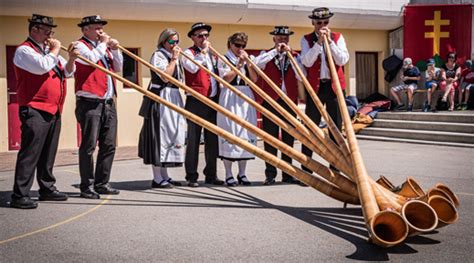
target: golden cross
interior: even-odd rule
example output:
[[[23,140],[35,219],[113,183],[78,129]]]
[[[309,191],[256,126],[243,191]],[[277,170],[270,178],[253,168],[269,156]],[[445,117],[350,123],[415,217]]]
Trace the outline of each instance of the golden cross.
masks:
[[[448,19],[441,19],[441,11],[434,11],[434,19],[432,20],[425,20],[425,26],[433,26],[433,32],[425,32],[425,38],[433,38],[433,55],[440,54],[440,39],[443,38],[449,38],[449,32],[442,32],[441,30],[441,26],[446,25],[450,25],[450,20]]]

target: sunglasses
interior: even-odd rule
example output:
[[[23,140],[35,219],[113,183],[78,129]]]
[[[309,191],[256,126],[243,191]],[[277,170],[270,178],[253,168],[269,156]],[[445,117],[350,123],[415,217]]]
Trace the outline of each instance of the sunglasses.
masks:
[[[179,40],[174,40],[171,39],[167,40],[167,43],[171,45],[178,44],[179,44]]]
[[[455,59],[455,57],[454,56],[450,56],[447,58],[451,59]]]
[[[245,49],[246,48],[246,44],[242,44],[234,43],[232,44],[237,48],[241,48]]]
[[[317,21],[316,24],[319,25],[323,25],[321,24],[328,25],[329,23],[329,21],[327,20],[325,21]]]
[[[198,37],[199,38],[208,38],[210,34],[209,33],[206,33],[202,34],[195,34],[194,36]]]

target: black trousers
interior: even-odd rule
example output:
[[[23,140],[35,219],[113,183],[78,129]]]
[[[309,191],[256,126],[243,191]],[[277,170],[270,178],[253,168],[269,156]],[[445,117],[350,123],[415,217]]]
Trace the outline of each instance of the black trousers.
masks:
[[[197,172],[198,162],[199,148],[202,129],[202,126],[198,125],[191,121],[187,120],[187,144],[185,162],[186,180],[191,181],[196,181],[200,174]],[[206,165],[203,171],[206,179],[213,179],[217,177],[216,172],[216,167],[218,151],[218,136],[204,128],[204,136],[205,158]],[[187,96],[185,109],[210,122],[216,125],[216,111],[193,97]],[[218,96],[211,98],[213,101],[217,102]]]
[[[317,94],[322,103],[326,105],[326,110],[335,123],[339,130],[341,130],[342,124],[342,120],[338,104],[336,95],[333,90],[331,82],[330,80],[325,82],[320,82],[320,87]],[[313,122],[317,125],[321,122],[321,113],[319,112],[309,94],[307,92],[306,97],[306,107],[305,112]],[[302,153],[308,156],[312,157],[312,151],[304,145],[302,145]],[[302,165],[303,170],[310,172],[312,171]],[[334,141],[333,133],[330,133],[330,138]]]
[[[275,138],[279,139],[278,137],[281,129],[281,138],[283,142],[293,148],[294,138],[289,134],[274,123],[269,119],[263,115],[263,130]],[[275,178],[277,174],[277,171],[275,167],[269,163],[265,162],[265,176],[268,178]],[[264,142],[264,150],[272,155],[277,156],[277,149],[266,142]],[[294,116],[297,116],[284,101],[280,97],[276,102],[285,109],[289,113]],[[271,106],[265,101],[262,106],[268,110],[273,113],[281,119],[284,120],[283,116],[279,113]],[[281,158],[286,162],[292,164],[292,159],[288,156],[282,153]],[[282,174],[282,179],[287,179],[291,176],[284,172]]]
[[[81,127],[82,140],[79,149],[79,166],[81,181],[79,190],[83,191],[93,187],[100,187],[109,183],[112,165],[116,149],[117,123],[117,116],[115,104],[112,100],[110,103],[88,101],[81,99],[77,99],[75,114],[78,121]],[[99,148],[96,165],[94,173],[94,160],[93,156],[97,144]]]
[[[21,123],[21,147],[18,153],[15,171],[14,184],[12,198],[28,197],[33,183],[34,174],[36,169],[37,175],[37,181],[39,185],[39,194],[45,194],[56,190],[55,184],[56,180],[52,172],[57,151],[61,126],[61,118],[59,112],[54,115],[46,112],[29,107],[22,106],[19,110],[19,115]]]

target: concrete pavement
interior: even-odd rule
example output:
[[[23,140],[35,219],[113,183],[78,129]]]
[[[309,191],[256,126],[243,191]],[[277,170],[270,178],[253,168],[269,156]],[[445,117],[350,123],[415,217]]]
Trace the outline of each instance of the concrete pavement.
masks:
[[[457,193],[461,201],[459,210],[460,218],[456,224],[439,229],[432,233],[410,238],[403,244],[389,249],[379,248],[366,242],[367,234],[359,206],[349,206],[345,210],[340,203],[310,188],[279,183],[273,186],[262,186],[264,163],[257,159],[248,163],[248,178],[255,183],[249,187],[216,187],[205,185],[198,188],[180,187],[164,190],[150,189],[151,169],[139,160],[116,161],[113,168],[112,183],[122,191],[119,196],[103,196],[101,200],[80,199],[77,185],[79,178],[77,165],[56,167],[55,172],[60,190],[71,193],[67,202],[40,202],[38,209],[27,211],[7,208],[13,182],[13,171],[0,172],[0,262],[55,261],[81,262],[86,261],[104,262],[115,261],[232,262],[236,261],[267,262],[363,261],[466,262],[471,256],[471,250],[474,245],[472,224],[474,216],[474,149],[386,142],[360,141],[360,147],[370,176],[376,179],[381,173],[398,185],[408,176],[413,176],[426,189],[438,182],[445,183]],[[172,177],[179,181],[184,181],[184,168],[169,169]],[[218,161],[219,174],[222,179],[224,173],[222,162]],[[37,186],[33,185],[33,196],[37,196]]]

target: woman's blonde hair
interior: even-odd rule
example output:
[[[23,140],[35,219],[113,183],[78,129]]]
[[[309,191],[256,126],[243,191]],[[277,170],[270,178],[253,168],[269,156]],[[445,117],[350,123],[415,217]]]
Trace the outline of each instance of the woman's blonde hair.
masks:
[[[175,29],[171,28],[166,28],[168,29],[163,30],[160,35],[158,39],[158,42],[157,47],[160,48],[164,48],[164,42],[168,40],[171,37],[175,35],[177,35],[179,40],[179,34]]]

